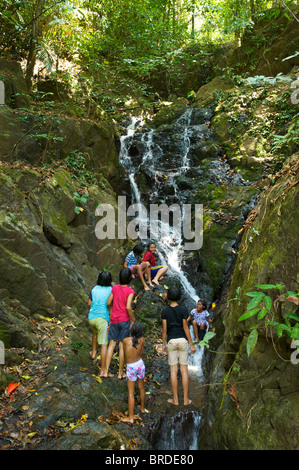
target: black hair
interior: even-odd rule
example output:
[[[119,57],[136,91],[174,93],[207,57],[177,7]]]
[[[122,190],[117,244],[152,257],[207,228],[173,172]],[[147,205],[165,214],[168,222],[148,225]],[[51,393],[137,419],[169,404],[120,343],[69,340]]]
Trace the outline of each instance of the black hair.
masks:
[[[135,245],[133,249],[133,253],[137,255],[141,255],[144,250],[143,246],[140,244],[136,244],[138,245]]]
[[[197,303],[200,302],[201,302],[204,308],[207,309],[207,302],[204,300],[198,299]]]
[[[130,269],[128,268],[124,268],[120,271],[119,276],[119,283],[122,285],[126,285],[130,283],[132,277],[132,273]]]
[[[181,293],[179,289],[175,286],[172,286],[168,289],[167,294],[167,299],[173,301],[178,301],[180,299]]]
[[[138,339],[142,337],[144,332],[144,327],[140,322],[136,322],[132,325],[131,330],[132,344],[135,349],[138,343]]]
[[[151,241],[152,242],[149,242],[147,246],[147,247],[149,251],[150,247],[152,244],[156,246],[156,243]]]
[[[102,286],[111,286],[112,281],[112,277],[110,272],[108,271],[104,271],[100,273],[99,274],[97,282],[97,285]]]

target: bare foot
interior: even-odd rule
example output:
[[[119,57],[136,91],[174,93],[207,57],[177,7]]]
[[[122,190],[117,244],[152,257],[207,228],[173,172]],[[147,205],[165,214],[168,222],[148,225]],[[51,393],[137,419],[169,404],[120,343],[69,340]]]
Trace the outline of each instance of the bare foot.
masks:
[[[119,379],[121,379],[119,380],[126,378],[126,373],[123,373],[121,376],[119,373],[118,378]]]
[[[150,288],[147,286],[145,286],[144,289],[146,291],[150,291]]]
[[[96,351],[94,354],[91,350],[89,353],[92,359],[95,359],[96,355]]]
[[[191,404],[192,402],[189,398],[186,403],[185,401],[184,404],[186,406]]]
[[[128,417],[121,417],[121,421],[126,423],[130,425],[133,425],[134,423],[134,419],[132,419]]]
[[[140,405],[138,405],[138,407],[142,413],[145,413],[145,408]]]
[[[109,378],[115,377],[113,376],[115,375],[110,373],[106,374],[104,372],[102,376],[102,374],[100,374],[100,377]]]
[[[178,402],[174,402],[174,400],[169,398],[167,401],[167,402],[172,404],[175,405],[179,405],[179,403]]]
[[[153,278],[152,283],[153,283],[157,285],[158,287],[160,285],[158,281],[154,279]]]

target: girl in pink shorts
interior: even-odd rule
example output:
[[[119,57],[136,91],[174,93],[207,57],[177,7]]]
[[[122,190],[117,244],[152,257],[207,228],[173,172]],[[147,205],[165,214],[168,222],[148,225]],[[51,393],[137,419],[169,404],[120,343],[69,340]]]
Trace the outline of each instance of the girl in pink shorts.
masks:
[[[125,358],[127,374],[128,402],[128,417],[122,418],[122,421],[132,424],[134,423],[134,409],[135,401],[134,399],[135,385],[136,380],[139,388],[141,404],[138,407],[143,414],[145,411],[145,392],[144,387],[145,367],[142,359],[143,349],[145,341],[143,334],[144,330],[143,325],[139,322],[135,322],[131,328],[131,336],[124,339],[123,343]]]

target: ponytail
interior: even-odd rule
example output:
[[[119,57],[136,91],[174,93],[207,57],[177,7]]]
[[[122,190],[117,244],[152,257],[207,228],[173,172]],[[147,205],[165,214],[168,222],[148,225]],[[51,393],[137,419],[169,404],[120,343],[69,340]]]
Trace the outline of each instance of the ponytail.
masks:
[[[139,338],[141,338],[142,337],[144,332],[144,328],[142,324],[140,322],[136,322],[132,325],[131,330],[132,344],[135,349],[139,343]]]

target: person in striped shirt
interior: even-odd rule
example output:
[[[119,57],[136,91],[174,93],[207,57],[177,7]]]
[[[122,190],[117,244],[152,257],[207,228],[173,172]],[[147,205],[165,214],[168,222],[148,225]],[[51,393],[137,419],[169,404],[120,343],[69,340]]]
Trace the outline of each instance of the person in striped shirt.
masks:
[[[150,271],[151,273],[150,262],[146,261],[142,261],[140,265],[140,257],[144,250],[142,245],[138,244],[133,249],[125,258],[124,267],[129,268],[132,273],[133,277],[139,277],[142,283],[145,290],[149,291],[150,289],[146,283],[144,278],[144,274],[146,271],[148,281],[150,287],[154,287],[152,283],[151,276]]]

